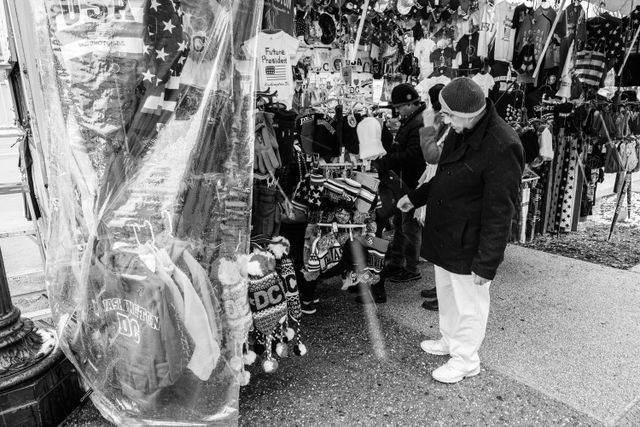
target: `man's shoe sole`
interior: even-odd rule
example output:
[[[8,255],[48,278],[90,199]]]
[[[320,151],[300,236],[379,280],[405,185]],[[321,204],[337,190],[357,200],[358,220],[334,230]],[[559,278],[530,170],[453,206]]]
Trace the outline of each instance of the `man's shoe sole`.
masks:
[[[437,294],[435,290],[425,290],[423,289],[420,293],[421,297],[429,299],[435,299],[437,298]]]
[[[457,377],[453,379],[440,379],[436,378],[432,373],[432,378],[437,381],[442,383],[449,384],[454,384],[459,382],[466,378],[475,376],[479,374],[480,372],[480,367],[479,367],[475,370],[470,372],[461,376],[462,377]]]
[[[449,355],[449,351],[442,351],[432,350],[428,350],[423,347],[422,342],[420,344],[421,349],[425,352],[429,354],[442,356],[443,355]]]
[[[434,301],[424,301],[421,305],[422,308],[427,310],[434,311],[439,311],[439,306],[437,300],[432,300]]]

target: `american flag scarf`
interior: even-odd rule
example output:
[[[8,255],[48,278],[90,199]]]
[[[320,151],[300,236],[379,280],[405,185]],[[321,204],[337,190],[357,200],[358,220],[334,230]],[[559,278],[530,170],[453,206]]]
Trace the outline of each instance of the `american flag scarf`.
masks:
[[[143,142],[150,138],[154,138],[162,124],[166,124],[174,113],[179,99],[179,90],[180,76],[189,52],[189,37],[183,30],[183,13],[179,0],[151,0],[145,5],[144,16],[144,62],[141,68],[141,80],[137,89],[141,96],[139,108],[132,122],[127,134],[129,151],[134,157],[142,153],[148,144]]]

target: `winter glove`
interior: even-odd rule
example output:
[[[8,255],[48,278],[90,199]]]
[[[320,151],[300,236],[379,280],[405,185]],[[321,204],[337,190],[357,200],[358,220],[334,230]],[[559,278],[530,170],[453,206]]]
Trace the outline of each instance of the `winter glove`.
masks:
[[[264,174],[274,174],[277,169],[281,167],[281,162],[278,150],[278,145],[275,133],[272,124],[272,119],[273,115],[269,113],[257,114],[256,121],[256,134],[254,152],[254,169]]]

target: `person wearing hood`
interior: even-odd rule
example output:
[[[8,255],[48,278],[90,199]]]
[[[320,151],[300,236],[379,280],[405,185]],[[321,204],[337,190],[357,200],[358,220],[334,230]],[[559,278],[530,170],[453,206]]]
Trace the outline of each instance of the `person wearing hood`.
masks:
[[[443,88],[439,96],[444,122],[449,124],[452,130],[445,138],[436,173],[432,179],[400,199],[397,207],[406,213],[426,204],[425,237],[422,254],[434,264],[436,288],[439,305],[439,339],[421,341],[421,349],[430,354],[450,356],[449,362],[431,372],[438,382],[455,383],[480,372],[480,360],[478,352],[485,335],[489,311],[489,287],[504,256],[510,232],[512,219],[517,208],[524,165],[524,150],[517,134],[497,113],[491,101],[485,98],[483,90],[469,78],[461,77],[454,80]]]
[[[437,84],[428,90],[430,102],[430,107],[423,113],[424,121],[424,127],[420,129],[421,147],[424,158],[427,165],[425,170],[419,181],[419,186],[431,180],[435,174],[442,150],[442,145],[450,129],[448,125],[443,122],[441,111],[441,105],[439,101],[439,95],[445,84]],[[424,309],[437,311],[439,307],[438,304],[436,287],[421,289],[420,295],[425,299],[421,305]],[[424,228],[426,215],[426,206],[421,206],[415,210],[415,216],[423,228],[423,241],[425,237],[426,228]]]
[[[400,118],[400,125],[393,143],[386,154],[371,163],[378,173],[384,175],[391,171],[395,172],[402,182],[404,188],[411,192],[417,188],[419,179],[425,170],[426,165],[420,144],[420,129],[424,126],[423,115],[426,106],[413,86],[407,83],[403,83],[394,88],[391,95],[392,101],[391,107],[397,112]],[[401,212],[396,209],[393,218],[394,236],[387,252],[385,274],[388,280],[392,282],[407,282],[419,280],[421,276],[418,267],[420,259],[422,228],[413,211]]]

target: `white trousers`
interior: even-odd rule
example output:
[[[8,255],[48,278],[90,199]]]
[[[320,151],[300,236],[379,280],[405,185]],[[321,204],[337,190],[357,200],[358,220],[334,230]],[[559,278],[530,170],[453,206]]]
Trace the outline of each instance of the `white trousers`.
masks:
[[[435,265],[435,278],[439,308],[439,326],[444,347],[449,349],[451,358],[448,363],[454,368],[464,371],[476,370],[480,363],[478,352],[485,335],[490,303],[490,295],[489,290],[491,282],[481,286],[475,285],[471,275],[455,274]]]

